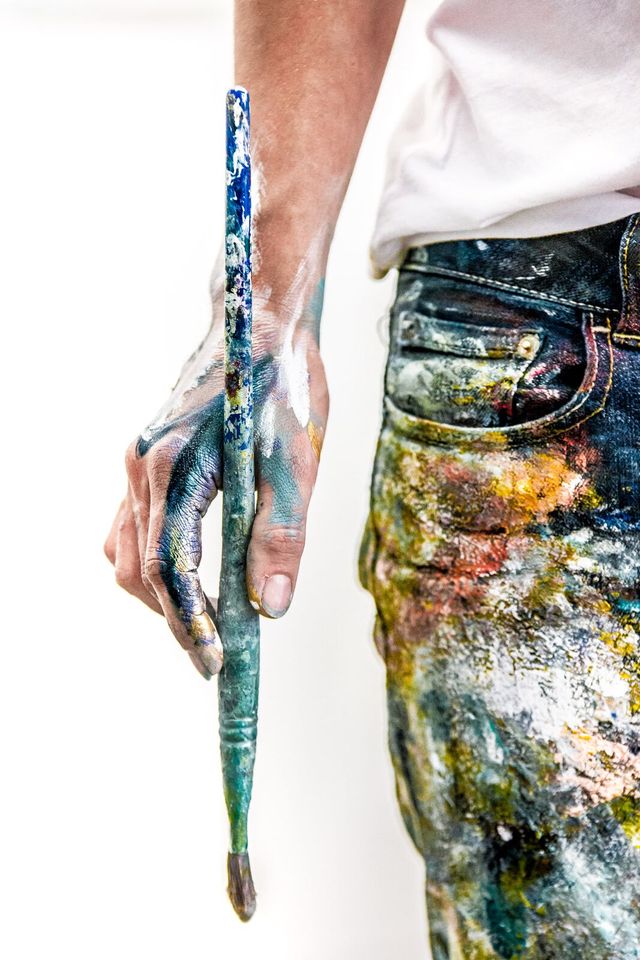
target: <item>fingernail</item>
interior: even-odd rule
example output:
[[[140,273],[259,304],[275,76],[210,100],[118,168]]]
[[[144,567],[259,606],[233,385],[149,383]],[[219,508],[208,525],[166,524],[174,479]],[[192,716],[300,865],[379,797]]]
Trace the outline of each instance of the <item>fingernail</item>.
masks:
[[[204,669],[210,676],[219,673],[223,659],[223,651],[221,642],[210,617],[207,613],[203,612],[193,617],[189,626],[189,632],[195,643],[194,655],[198,658]]]
[[[292,590],[291,580],[288,576],[281,574],[276,574],[267,579],[262,592],[261,601],[262,608],[268,616],[275,618],[281,617],[287,610],[291,602]]]
[[[208,670],[204,666],[199,657],[195,652],[189,651],[189,656],[194,666],[201,676],[206,680],[212,680],[212,673]]]
[[[222,651],[217,645],[209,644],[197,645],[195,653],[200,660],[204,668],[212,675],[219,673],[222,666]]]

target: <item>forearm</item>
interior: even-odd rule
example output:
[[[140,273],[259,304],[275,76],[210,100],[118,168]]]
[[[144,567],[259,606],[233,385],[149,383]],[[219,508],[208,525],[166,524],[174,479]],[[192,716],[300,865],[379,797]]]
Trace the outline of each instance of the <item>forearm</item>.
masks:
[[[235,52],[237,81],[251,93],[253,150],[259,186],[256,232],[259,263],[255,278],[271,286],[272,303],[286,297],[293,278],[303,263],[311,274],[322,275],[334,228],[394,39],[404,0],[235,0]]]

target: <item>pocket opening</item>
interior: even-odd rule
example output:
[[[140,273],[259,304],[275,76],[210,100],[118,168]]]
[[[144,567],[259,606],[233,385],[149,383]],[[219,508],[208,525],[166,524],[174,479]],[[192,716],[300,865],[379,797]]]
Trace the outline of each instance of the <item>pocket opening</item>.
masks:
[[[397,344],[402,352],[418,353],[422,351],[452,354],[457,356],[495,359],[509,357],[532,361],[542,345],[543,334],[531,325],[518,330],[423,315],[412,311],[403,311],[397,317]]]
[[[408,435],[440,444],[481,444],[505,446],[537,441],[563,432],[577,425],[597,413],[603,408],[610,388],[613,365],[610,324],[599,319],[598,328],[594,329],[593,314],[582,313],[582,332],[585,356],[585,368],[581,383],[569,400],[548,414],[517,424],[480,426],[446,422],[414,412],[398,401],[399,395],[394,393],[394,355],[390,355],[387,371],[387,393],[385,397],[386,414],[396,429]]]
[[[387,369],[386,384],[387,392],[397,406],[410,413],[442,423],[483,427],[498,427],[513,419],[516,396],[524,378],[541,349],[544,339],[543,331],[531,327],[513,328],[497,327],[404,311],[396,317],[395,335]]]

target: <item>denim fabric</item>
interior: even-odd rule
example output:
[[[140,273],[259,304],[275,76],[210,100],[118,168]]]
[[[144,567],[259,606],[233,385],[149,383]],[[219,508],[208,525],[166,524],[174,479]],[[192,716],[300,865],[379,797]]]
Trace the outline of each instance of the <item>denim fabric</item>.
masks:
[[[583,231],[536,239],[459,241],[412,249],[403,264],[391,316],[383,424],[374,467],[370,515],[361,550],[361,577],[377,603],[376,642],[387,666],[390,744],[401,810],[410,835],[425,858],[431,950],[435,960],[506,958],[573,960],[639,960],[640,956],[640,294],[640,217]]]

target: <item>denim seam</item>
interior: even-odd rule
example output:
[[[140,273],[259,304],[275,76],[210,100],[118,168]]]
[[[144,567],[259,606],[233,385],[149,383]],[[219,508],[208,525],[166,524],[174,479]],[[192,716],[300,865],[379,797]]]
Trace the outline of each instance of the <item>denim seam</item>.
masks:
[[[531,297],[550,301],[603,313],[621,313],[617,308],[599,306],[559,297],[511,284],[443,267],[424,267],[418,264],[403,264],[401,269],[425,274],[451,276],[470,280],[483,285],[525,294]]]
[[[620,255],[620,271],[623,294],[623,308],[619,325],[623,330],[615,335],[621,338],[639,340],[640,336],[636,333],[629,334],[624,332],[625,328],[638,330],[638,321],[637,306],[630,303],[631,298],[638,299],[638,288],[634,290],[629,273],[629,252],[632,241],[635,240],[640,224],[640,218],[636,213],[627,229]]]
[[[614,360],[611,339],[610,321],[607,318],[607,328],[603,332],[607,333],[606,341],[609,359],[609,366],[606,386],[599,406],[580,420],[571,425],[568,429],[572,429],[580,425],[599,413],[604,409],[610,393],[613,381],[614,367]],[[592,332],[598,329],[593,326],[593,313],[590,317],[591,322]],[[563,432],[561,427],[559,432]]]
[[[631,240],[637,228],[637,221],[628,233],[624,243],[622,254],[622,269],[623,291],[625,296],[628,294],[628,251]]]

